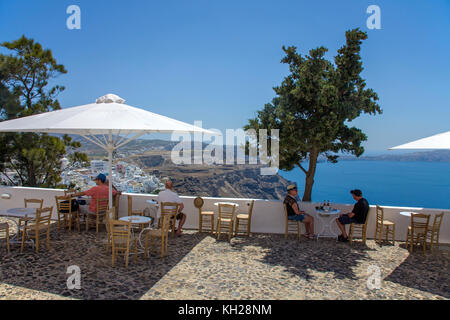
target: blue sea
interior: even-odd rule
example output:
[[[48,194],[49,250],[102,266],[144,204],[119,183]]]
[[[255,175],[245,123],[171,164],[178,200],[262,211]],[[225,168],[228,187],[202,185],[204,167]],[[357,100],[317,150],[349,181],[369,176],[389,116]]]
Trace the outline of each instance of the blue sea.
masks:
[[[326,200],[337,203],[353,203],[354,201],[349,191],[353,189],[360,189],[371,205],[422,207],[427,208],[450,209],[450,163],[432,162],[401,162],[379,161],[339,161],[336,165],[328,162],[318,163],[315,178],[312,194],[312,201],[322,202]],[[280,175],[288,180],[296,182],[299,188],[299,195],[302,199],[305,180],[305,174],[298,167],[289,172],[279,171]]]

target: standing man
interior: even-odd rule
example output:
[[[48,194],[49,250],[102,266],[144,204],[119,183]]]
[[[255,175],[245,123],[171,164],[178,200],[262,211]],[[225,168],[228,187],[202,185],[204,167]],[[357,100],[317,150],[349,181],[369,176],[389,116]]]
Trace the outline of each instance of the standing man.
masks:
[[[184,205],[182,201],[176,192],[174,192],[172,183],[170,180],[165,183],[165,190],[161,191],[158,195],[157,200],[160,205],[159,207],[158,214],[158,219],[161,215],[161,203],[164,202],[171,202],[180,203],[179,211],[177,215],[176,216],[176,220],[180,220],[178,224],[178,228],[176,229],[176,233],[178,236],[181,235],[182,231],[182,227],[184,224],[186,219],[186,215],[182,212]]]
[[[292,184],[287,187],[287,194],[284,200],[284,204],[286,204],[286,207],[288,216],[288,220],[292,220],[299,221],[305,224],[306,232],[304,236],[310,239],[315,239],[314,228],[314,218],[305,212],[300,210],[298,205],[297,198],[298,193],[296,185]]]
[[[369,209],[369,204],[367,200],[362,197],[362,191],[358,189],[350,191],[354,200],[357,201],[353,208],[352,212],[345,214],[340,214],[338,218],[336,218],[336,222],[338,226],[342,233],[342,234],[338,236],[338,240],[344,242],[348,242],[348,236],[345,229],[345,225],[352,223],[364,224],[366,220]]]

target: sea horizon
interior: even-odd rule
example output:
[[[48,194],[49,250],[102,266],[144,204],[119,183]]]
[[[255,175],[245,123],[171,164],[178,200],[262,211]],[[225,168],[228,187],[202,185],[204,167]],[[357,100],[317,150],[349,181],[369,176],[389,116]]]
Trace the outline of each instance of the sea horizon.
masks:
[[[332,203],[353,203],[354,201],[350,193],[351,189],[359,189],[363,191],[363,195],[371,205],[410,207],[441,209],[450,209],[450,163],[446,162],[394,161],[380,161],[354,160],[352,161],[340,161],[335,164],[324,162],[318,163],[311,198],[312,202],[322,202],[327,199]],[[288,172],[280,170],[278,173],[284,178],[298,184],[300,200],[303,197],[305,174],[297,167]]]

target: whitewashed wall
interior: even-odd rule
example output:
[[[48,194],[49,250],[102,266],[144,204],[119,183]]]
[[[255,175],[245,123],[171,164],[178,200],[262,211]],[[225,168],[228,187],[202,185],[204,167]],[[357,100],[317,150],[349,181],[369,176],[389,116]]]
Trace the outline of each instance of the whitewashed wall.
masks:
[[[252,220],[252,232],[261,233],[284,233],[285,224],[283,206],[281,201],[255,199]],[[399,212],[404,211],[410,211],[431,214],[430,223],[432,223],[434,215],[444,212],[444,218],[441,226],[440,243],[450,243],[450,209],[444,209],[440,210],[436,209],[417,208],[397,207],[384,207],[385,219],[395,222],[396,226],[396,240],[405,240],[407,228],[410,224],[410,218],[400,215]],[[4,187],[0,186],[0,194],[7,193],[11,195],[11,199],[4,199],[0,198],[0,210],[24,206],[23,198],[37,198],[44,199],[44,206],[55,206],[53,218],[56,218],[55,212],[56,208],[55,195],[61,195],[65,193],[61,190],[51,189],[16,187]],[[145,200],[152,199],[156,199],[157,196],[146,194],[133,194],[123,193],[120,200],[119,207],[119,216],[127,216],[127,195],[133,195],[133,209],[142,209],[148,206]],[[220,201],[227,201],[239,204],[238,213],[244,213],[248,212],[248,205],[252,199],[232,198],[221,198],[203,197],[205,202],[203,210],[217,212],[217,208],[214,203]],[[198,209],[194,207],[193,203],[194,197],[181,196],[185,207],[183,211],[187,214],[187,219],[185,225],[186,229],[198,229]],[[318,203],[302,203],[301,208],[315,217],[316,224],[315,228],[317,234],[321,229],[321,221],[314,212],[314,208]],[[372,205],[369,213],[368,234],[368,238],[373,238],[374,234],[375,220],[375,205]],[[345,213],[351,211],[353,204],[333,204],[333,206]],[[338,228],[334,224],[333,228],[338,234]]]

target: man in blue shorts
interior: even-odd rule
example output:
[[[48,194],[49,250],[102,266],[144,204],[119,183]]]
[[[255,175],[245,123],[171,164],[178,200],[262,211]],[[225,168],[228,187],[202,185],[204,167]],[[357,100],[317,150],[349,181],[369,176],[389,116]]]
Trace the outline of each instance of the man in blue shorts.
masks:
[[[315,239],[314,230],[314,218],[306,213],[305,211],[301,211],[298,204],[297,199],[297,195],[298,193],[296,185],[292,184],[287,187],[287,194],[284,200],[284,204],[286,204],[286,207],[288,216],[288,220],[300,221],[305,224],[306,232],[304,236],[310,239]]]
[[[338,226],[342,233],[342,234],[338,236],[338,240],[344,242],[348,242],[348,236],[345,229],[345,225],[348,224],[355,223],[360,224],[364,224],[366,220],[367,214],[369,210],[369,205],[367,200],[362,197],[362,191],[357,189],[350,191],[354,200],[357,201],[353,208],[352,212],[345,214],[340,214],[338,218],[336,218],[336,222]]]

